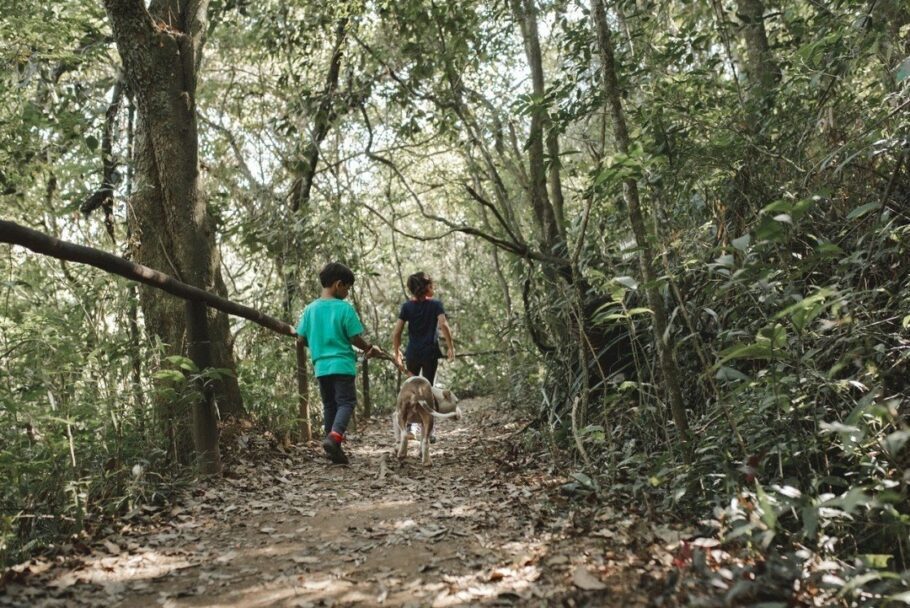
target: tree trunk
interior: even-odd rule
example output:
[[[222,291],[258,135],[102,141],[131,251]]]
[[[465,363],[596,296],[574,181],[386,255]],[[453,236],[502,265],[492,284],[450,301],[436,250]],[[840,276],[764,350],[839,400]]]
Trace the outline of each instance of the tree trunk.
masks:
[[[764,20],[764,5],[762,0],[737,0],[737,18],[741,24],[740,31],[744,48],[742,53],[736,53],[745,76],[740,98],[743,108],[747,134],[759,143],[765,139],[763,132],[766,116],[774,106],[775,90],[781,78],[781,72],[771,52]],[[758,209],[768,197],[760,172],[767,164],[763,158],[759,158],[750,146],[745,150],[742,162],[729,183],[729,190],[726,194],[726,209],[718,218],[718,240],[723,243],[742,234]],[[715,10],[724,36],[726,36],[726,20],[721,2],[715,2]],[[726,37],[725,42],[732,66],[734,53]]]
[[[130,341],[133,348],[131,352],[131,377],[134,406],[141,436],[145,437],[146,431],[146,408],[142,388],[142,351],[140,345],[141,334],[138,321],[139,301],[137,285],[131,284],[128,293],[129,308],[128,312]],[[133,186],[134,147],[135,121],[135,110],[132,100],[129,100],[127,115],[127,145],[126,196],[128,200],[132,197]],[[129,229],[127,235],[127,241],[131,241]]]
[[[223,291],[212,221],[198,188],[198,148],[195,106],[196,75],[206,28],[207,0],[154,0],[147,11],[142,0],[104,0],[128,84],[138,110],[136,137],[136,188],[130,206],[133,259],[142,264],[175,276],[182,281],[204,290]],[[180,303],[154,289],[142,288],[140,297],[147,330],[165,343],[171,353],[187,353],[185,316]],[[213,316],[211,327],[213,365],[235,371],[227,318],[220,313]],[[217,402],[222,415],[244,413],[236,376],[217,383]],[[178,427],[177,437],[188,437],[186,415],[172,410],[173,404],[158,403],[163,420]],[[178,458],[185,463],[189,460],[189,444],[184,438],[177,445]]]
[[[532,107],[527,144],[528,168],[527,188],[540,243],[540,248],[546,255],[561,256],[564,248],[563,231],[554,203],[558,204],[561,215],[562,207],[562,195],[558,161],[558,140],[555,133],[547,130],[550,122],[545,101],[546,91],[537,20],[536,0],[511,0],[512,11],[520,26],[532,82]],[[531,335],[534,343],[542,353],[555,351],[561,341],[559,337],[571,336],[572,326],[567,326],[564,318],[557,314],[544,314],[543,325],[556,343],[553,348],[548,345],[538,328],[533,328]],[[560,289],[571,283],[571,276],[566,265],[556,266],[550,263],[543,263],[541,268],[550,289]],[[526,281],[523,302],[528,313],[530,281]],[[554,157],[548,173],[545,156],[545,146]],[[581,341],[581,336],[574,336]]]
[[[561,233],[554,210],[548,195],[548,175],[546,170],[544,152],[544,131],[548,120],[544,104],[545,88],[541,53],[534,0],[512,0],[513,11],[519,22],[524,41],[527,58],[532,77],[532,87],[535,107],[532,112],[528,143],[529,175],[529,192],[544,251],[549,254],[555,254],[554,249],[561,241]],[[552,183],[561,201],[561,187],[557,176],[556,180]],[[558,145],[553,146],[554,141],[549,148],[558,150]]]
[[[738,11],[737,16],[743,24],[743,37],[745,44],[745,69],[748,82],[749,97],[759,109],[763,111],[771,106],[773,99],[773,91],[781,77],[780,67],[776,64],[770,48],[764,21],[764,6],[761,0],[737,0]]]
[[[299,431],[304,440],[308,442],[313,441],[313,435],[310,411],[308,379],[306,359],[307,359],[306,347],[302,339],[296,339],[296,352],[298,396],[298,421]]]
[[[218,438],[217,414],[214,401],[213,387],[203,374],[197,373],[196,384],[202,398],[195,403],[193,409],[193,435],[196,448],[196,464],[200,472],[207,475],[218,475],[222,472]],[[199,301],[187,300],[185,304],[189,355],[200,372],[212,367],[212,351],[209,345],[209,333],[206,305]]]
[[[564,205],[564,198],[562,190],[561,177],[561,166],[559,142],[558,134],[555,128],[550,123],[547,134],[547,143],[549,159],[548,173],[549,187],[549,192],[560,240],[566,243],[566,223]]]
[[[638,249],[639,266],[649,305],[653,314],[653,328],[660,366],[669,397],[671,412],[685,450],[688,443],[688,425],[680,386],[679,371],[673,356],[673,349],[667,330],[667,316],[657,282],[657,276],[653,265],[655,257],[651,237],[647,230],[640,203],[637,183],[634,178],[624,181],[624,198],[627,204],[630,221]],[[613,45],[603,0],[591,0],[592,8],[601,58],[605,97],[613,123],[615,141],[619,151],[627,155],[630,145],[630,140],[625,122],[615,65]]]

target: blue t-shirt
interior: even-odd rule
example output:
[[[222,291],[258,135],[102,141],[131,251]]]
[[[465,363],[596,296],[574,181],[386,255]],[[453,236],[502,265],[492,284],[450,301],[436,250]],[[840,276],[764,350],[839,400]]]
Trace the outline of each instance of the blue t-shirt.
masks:
[[[304,310],[297,327],[297,335],[306,339],[311,353],[316,378],[332,374],[356,375],[356,355],[350,343],[351,339],[363,333],[364,329],[353,306],[344,300],[319,298],[310,303]]]
[[[408,326],[408,342],[405,354],[406,359],[421,360],[428,360],[437,359],[442,357],[438,342],[438,316],[445,313],[442,303],[434,298],[425,300],[408,300],[402,304],[398,318],[406,322]]]

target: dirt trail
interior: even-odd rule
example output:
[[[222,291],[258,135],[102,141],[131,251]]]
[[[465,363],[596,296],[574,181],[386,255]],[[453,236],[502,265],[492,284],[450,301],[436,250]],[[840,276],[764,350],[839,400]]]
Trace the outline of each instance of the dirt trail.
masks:
[[[516,448],[518,422],[511,421],[488,400],[462,401],[465,418],[460,422],[444,421],[439,426],[439,442],[432,446],[433,467],[424,469],[417,460],[417,442],[411,442],[408,460],[400,466],[391,454],[391,425],[379,419],[353,435],[346,446],[353,462],[348,466],[331,466],[315,446],[293,448],[266,461],[238,461],[227,470],[225,478],[200,485],[168,511],[138,523],[127,522],[85,554],[33,562],[0,596],[0,606],[289,606],[389,606],[548,605],[639,606],[659,603],[665,573],[673,570],[672,555],[663,549],[674,532],[644,524],[638,517],[564,499],[559,487],[568,480],[545,469],[547,457],[533,458]],[[254,442],[258,439],[240,435],[229,441]]]

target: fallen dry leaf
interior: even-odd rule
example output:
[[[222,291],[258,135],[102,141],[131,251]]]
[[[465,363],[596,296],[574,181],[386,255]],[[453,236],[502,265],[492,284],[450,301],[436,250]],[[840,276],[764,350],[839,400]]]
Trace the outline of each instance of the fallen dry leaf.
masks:
[[[104,540],[102,544],[109,553],[113,555],[119,555],[121,552],[121,548],[116,544],[108,540]]]
[[[391,447],[386,418],[367,422],[350,437],[350,467],[328,467],[319,443],[292,447],[286,453],[268,452],[269,441],[249,430],[249,451],[225,462],[229,476],[198,483],[170,505],[134,511],[127,525],[89,547],[73,542],[62,559],[49,566],[27,565],[7,572],[2,579],[15,594],[11,603],[0,597],[0,604],[22,608],[34,606],[237,605],[323,606],[332,605],[436,606],[511,605],[578,605],[579,592],[602,592],[608,588],[597,573],[609,571],[611,600],[619,607],[646,607],[652,593],[662,591],[661,579],[676,568],[651,554],[654,537],[668,532],[647,520],[631,505],[627,510],[567,500],[558,491],[564,480],[545,454],[523,453],[508,442],[477,443],[476,437],[511,424],[513,412],[487,400],[466,400],[462,404],[480,414],[460,423],[439,424],[439,442],[431,449],[436,466],[426,470],[412,454],[402,463],[387,456]],[[711,549],[701,556],[707,567],[719,567],[731,555]],[[134,513],[148,510],[162,515],[144,520]],[[716,546],[713,539],[702,539],[706,549]],[[649,576],[649,585],[638,585],[643,576]],[[678,606],[667,600],[663,608]]]
[[[572,581],[575,586],[587,591],[594,591],[606,589],[608,587],[598,579],[583,566],[577,566],[573,574]]]

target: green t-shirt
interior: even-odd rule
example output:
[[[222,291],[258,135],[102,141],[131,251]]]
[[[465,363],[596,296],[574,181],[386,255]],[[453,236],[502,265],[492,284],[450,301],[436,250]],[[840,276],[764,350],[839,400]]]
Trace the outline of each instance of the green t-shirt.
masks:
[[[349,340],[363,333],[364,329],[353,306],[344,300],[319,298],[310,303],[304,310],[297,327],[297,335],[306,339],[311,353],[316,377],[335,374],[356,375],[356,355]]]

